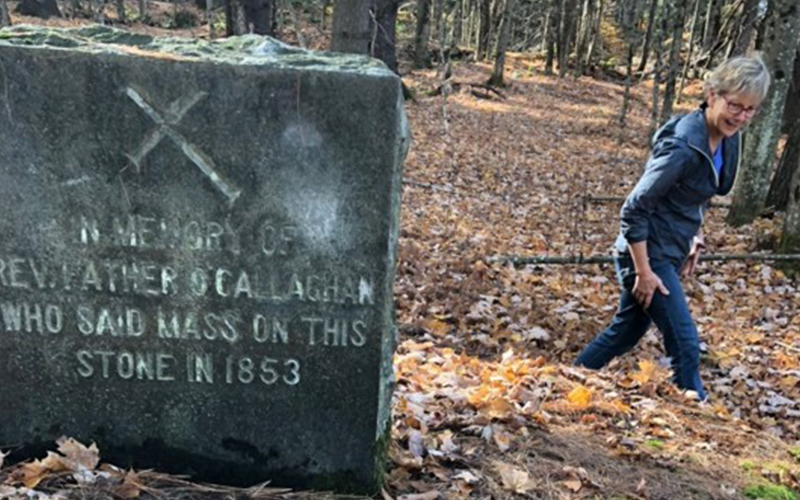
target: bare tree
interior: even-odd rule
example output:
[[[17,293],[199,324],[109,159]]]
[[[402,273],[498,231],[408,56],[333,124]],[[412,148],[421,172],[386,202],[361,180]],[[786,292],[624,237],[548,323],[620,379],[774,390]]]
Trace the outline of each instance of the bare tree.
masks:
[[[370,4],[368,0],[337,0],[334,4],[331,50],[337,52],[368,54],[371,39],[370,24]]]
[[[545,43],[546,49],[545,74],[549,75],[553,74],[553,64],[555,56],[555,47],[558,43],[558,28],[560,24],[561,0],[550,0],[546,22],[548,23]]]
[[[671,0],[671,26],[672,32],[669,56],[669,60],[667,64],[668,72],[665,82],[664,97],[660,122],[663,123],[667,121],[671,115],[675,96],[675,89],[678,72],[683,30],[685,22],[688,0]]]
[[[656,12],[658,5],[658,0],[650,0],[650,4],[648,14],[648,21],[643,44],[642,51],[642,56],[636,72],[644,72],[647,64],[653,33],[656,17]]]
[[[662,56],[663,42],[669,29],[668,21],[669,15],[668,8],[670,4],[666,4],[663,9],[657,10],[656,14],[657,20],[657,27],[655,31],[653,43],[653,51],[655,59],[653,75],[652,98],[651,121],[648,137],[652,137],[658,128],[659,124],[659,93],[662,73],[663,71],[663,61]]]
[[[276,25],[276,19],[277,13],[276,4],[276,0],[244,0],[245,14],[245,21],[247,25],[247,30],[253,33],[263,35],[275,36],[277,32]]]
[[[6,0],[0,0],[0,27],[6,27],[11,26],[11,21],[10,16],[7,5]]]
[[[514,9],[514,0],[505,0],[505,4],[502,16],[501,26],[500,24],[495,64],[493,73],[488,82],[489,85],[500,86],[505,86],[504,77],[505,55],[509,42],[512,21],[512,17]]]
[[[477,59],[482,60],[486,59],[488,53],[490,41],[491,15],[491,0],[479,0],[479,9],[480,17],[478,38]]]
[[[717,24],[719,13],[721,0],[708,0],[704,26],[702,43],[704,52],[710,52],[714,43],[715,43],[717,31]]]
[[[677,102],[680,103],[686,77],[692,61],[693,52],[695,44],[695,37],[697,30],[698,17],[701,0],[695,0],[695,5],[691,23],[691,32],[688,50],[688,54],[681,73],[677,94]]]
[[[560,25],[557,49],[559,65],[559,76],[562,77],[566,74],[568,68],[569,58],[573,45],[575,30],[575,12],[576,0],[563,0],[563,9],[561,13],[561,23]]]
[[[62,17],[61,13],[56,0],[22,0],[17,6],[15,12],[24,15],[32,16],[47,19],[53,17]]]
[[[226,36],[231,36],[247,34],[248,32],[245,11],[244,0],[226,0],[225,6],[226,28]]]
[[[414,68],[426,68],[430,60],[428,45],[430,30],[430,18],[431,0],[417,0],[417,19],[414,46]]]
[[[764,43],[764,59],[772,74],[773,81],[761,112],[749,127],[744,145],[741,169],[738,175],[737,186],[727,220],[730,224],[741,225],[753,221],[760,213],[764,206],[776,148],[780,133],[785,102],[800,34],[800,9],[797,5],[797,0],[772,0],[770,17],[766,19],[768,31]]]
[[[585,54],[591,40],[594,23],[595,0],[585,0],[583,6],[576,52],[577,56],[576,75],[580,76],[584,74],[585,58]]]
[[[585,55],[585,66],[590,67],[593,61],[595,49],[600,43],[600,29],[604,10],[605,0],[598,0],[598,5],[595,18],[592,36]]]
[[[619,122],[621,127],[625,127],[630,98],[630,94],[633,78],[633,59],[636,48],[640,40],[640,33],[638,29],[639,11],[637,7],[638,3],[636,0],[623,0],[618,3],[618,8],[622,10],[619,14],[619,17],[622,21],[622,31],[627,47],[626,67],[627,71],[623,101]]]
[[[400,0],[376,0],[373,6],[373,14],[370,19],[371,27],[371,33],[370,54],[375,57],[381,60],[393,71],[397,74],[398,68],[396,49],[396,25],[398,10],[400,4]]]
[[[754,34],[759,20],[758,13],[760,0],[745,0],[742,16],[743,17],[740,30],[732,53],[733,56],[745,54],[748,50],[752,42]]]
[[[772,179],[765,204],[771,209],[780,210],[785,210],[789,201],[790,189],[796,171],[800,163],[800,51],[795,57],[793,75],[785,106],[783,121],[783,131],[788,134],[787,141],[776,171]]]

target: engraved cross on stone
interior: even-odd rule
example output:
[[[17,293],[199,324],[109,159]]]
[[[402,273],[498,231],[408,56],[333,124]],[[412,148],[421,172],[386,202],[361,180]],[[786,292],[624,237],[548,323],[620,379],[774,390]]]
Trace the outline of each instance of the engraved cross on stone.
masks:
[[[241,191],[227,181],[217,172],[217,168],[213,160],[183,137],[174,127],[181,121],[187,112],[208,94],[204,92],[198,92],[190,96],[185,96],[174,101],[164,113],[160,113],[144,99],[140,93],[131,88],[127,88],[125,93],[131,99],[152,119],[157,126],[149,133],[136,151],[132,154],[126,154],[127,158],[136,166],[137,172],[141,172],[141,162],[161,141],[165,137],[170,138],[195,165],[210,179],[214,186],[226,196],[232,206],[240,195]]]

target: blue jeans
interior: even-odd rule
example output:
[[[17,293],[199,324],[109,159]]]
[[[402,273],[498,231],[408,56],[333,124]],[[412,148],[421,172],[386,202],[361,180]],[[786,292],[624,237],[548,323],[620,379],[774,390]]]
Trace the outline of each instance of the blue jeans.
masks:
[[[593,369],[601,368],[614,358],[632,349],[645,334],[652,321],[662,333],[665,349],[670,358],[674,374],[673,381],[680,388],[696,391],[701,399],[706,399],[699,372],[700,352],[698,334],[686,301],[679,277],[679,265],[668,261],[651,262],[651,267],[671,294],[667,296],[656,290],[649,308],[645,310],[635,299],[632,292],[636,276],[632,260],[629,255],[623,255],[615,259],[618,279],[621,285],[620,305],[609,327],[599,335],[584,349],[576,360],[574,364]]]

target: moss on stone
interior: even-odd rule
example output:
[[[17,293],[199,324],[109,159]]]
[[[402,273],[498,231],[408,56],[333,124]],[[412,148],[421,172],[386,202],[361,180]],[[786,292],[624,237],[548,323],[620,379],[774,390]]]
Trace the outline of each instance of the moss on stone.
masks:
[[[180,59],[192,59],[238,65],[267,65],[273,67],[300,68],[322,71],[356,72],[374,76],[395,76],[384,64],[377,60],[365,56],[325,52],[316,52],[291,46],[265,36],[247,35],[216,41],[211,41],[173,37],[155,37],[137,34],[105,26],[95,26],[67,29],[25,25],[19,25],[0,30],[0,45],[21,45],[40,48],[77,50],[90,53],[110,53],[122,55],[132,55],[131,48],[139,49],[134,54],[141,56],[169,56]]]

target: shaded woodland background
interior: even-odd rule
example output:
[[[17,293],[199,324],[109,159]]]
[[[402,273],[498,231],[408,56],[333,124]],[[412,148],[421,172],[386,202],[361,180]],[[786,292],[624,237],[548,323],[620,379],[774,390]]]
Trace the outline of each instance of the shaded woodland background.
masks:
[[[798,499],[800,480],[800,296],[792,265],[769,257],[797,252],[800,145],[800,62],[797,57],[800,11],[796,1],[706,0],[548,0],[288,1],[208,3],[137,1],[104,3],[81,0],[0,0],[6,22],[66,25],[101,22],[141,32],[211,38],[246,32],[267,33],[297,46],[365,53],[379,57],[402,76],[410,98],[406,104],[414,139],[406,165],[396,293],[400,341],[395,363],[397,386],[385,499],[432,500],[443,498],[585,498],[626,499],[741,498]],[[618,206],[641,174],[652,131],[672,113],[688,112],[701,102],[703,75],[726,57],[760,49],[776,82],[756,121],[748,128],[742,182],[731,200],[716,200],[704,227],[711,252],[743,259],[706,262],[685,285],[703,342],[702,373],[712,400],[700,405],[671,385],[658,333],[651,331],[638,348],[599,373],[570,367],[578,351],[607,323],[616,308],[618,288],[610,265],[551,265],[540,262],[606,256],[618,231]],[[209,488],[150,472],[100,469],[94,452],[70,443],[61,454],[92,458],[75,470],[41,461],[0,470],[0,495],[51,498],[147,498],[167,495],[200,498],[300,498],[289,491]]]

